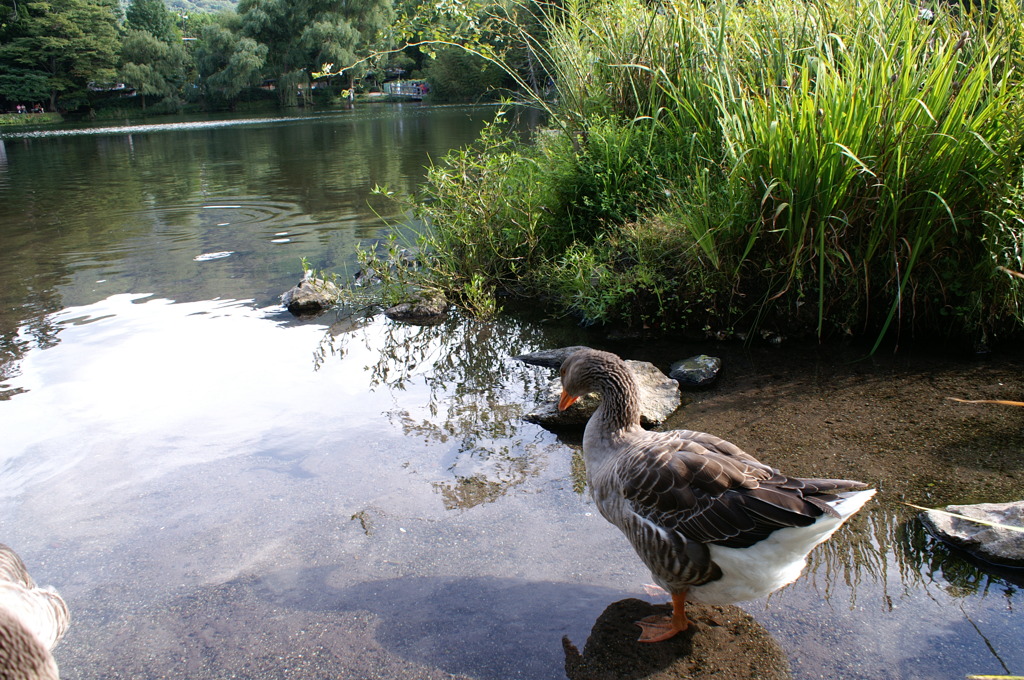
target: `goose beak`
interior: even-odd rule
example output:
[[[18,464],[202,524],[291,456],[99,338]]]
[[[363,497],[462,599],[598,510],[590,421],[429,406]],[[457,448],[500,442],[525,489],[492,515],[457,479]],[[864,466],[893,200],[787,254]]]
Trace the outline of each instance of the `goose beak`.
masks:
[[[561,393],[560,399],[558,405],[558,410],[563,411],[570,407],[574,403],[579,399],[579,397],[570,395],[563,389]]]

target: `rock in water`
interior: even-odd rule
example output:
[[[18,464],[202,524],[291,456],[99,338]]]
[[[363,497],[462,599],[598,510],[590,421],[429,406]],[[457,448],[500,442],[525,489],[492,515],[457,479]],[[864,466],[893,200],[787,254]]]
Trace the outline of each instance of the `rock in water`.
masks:
[[[566,676],[571,680],[687,680],[736,679],[785,680],[791,677],[787,656],[771,635],[750,616],[735,606],[687,605],[695,629],[655,644],[638,642],[635,621],[648,615],[666,613],[666,608],[635,599],[628,599],[611,604],[595,623],[582,653],[567,638],[563,638]]]
[[[334,283],[320,279],[311,278],[303,280],[300,284],[285,292],[281,298],[284,305],[292,314],[298,317],[310,317],[319,315],[337,303],[341,294],[340,290]]]
[[[566,358],[580,349],[587,349],[583,346],[571,346],[556,349],[542,350],[527,354],[514,357],[516,359],[528,364],[558,369]]]
[[[670,368],[669,377],[678,381],[682,387],[706,387],[715,381],[722,365],[720,358],[702,354],[673,363]]]
[[[641,392],[641,423],[645,426],[653,426],[661,423],[677,410],[681,402],[681,397],[678,382],[669,378],[650,362],[626,360],[627,365],[633,373]],[[561,381],[555,380],[551,386],[552,398],[546,402],[538,410],[524,416],[525,420],[547,427],[584,426],[599,404],[599,397],[593,394],[583,397],[563,412],[558,411],[557,405],[561,391]]]
[[[989,563],[1011,567],[1024,568],[1024,532],[972,521],[934,510],[928,510],[920,514],[923,525],[936,537],[952,545],[968,552]],[[946,512],[981,520],[985,522],[1024,528],[1024,500],[1006,503],[988,503],[969,505],[950,505],[945,508]]]
[[[417,325],[437,325],[445,320],[449,305],[445,299],[433,297],[425,297],[419,299],[400,303],[385,310],[384,313],[389,319]]]

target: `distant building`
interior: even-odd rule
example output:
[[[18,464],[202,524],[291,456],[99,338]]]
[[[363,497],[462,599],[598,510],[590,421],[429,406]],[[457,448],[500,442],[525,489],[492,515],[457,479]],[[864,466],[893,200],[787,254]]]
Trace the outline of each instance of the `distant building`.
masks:
[[[397,80],[384,83],[382,87],[383,91],[387,94],[398,97],[403,97],[411,99],[421,99],[429,93],[430,89],[429,83],[424,80],[409,80],[407,81]]]

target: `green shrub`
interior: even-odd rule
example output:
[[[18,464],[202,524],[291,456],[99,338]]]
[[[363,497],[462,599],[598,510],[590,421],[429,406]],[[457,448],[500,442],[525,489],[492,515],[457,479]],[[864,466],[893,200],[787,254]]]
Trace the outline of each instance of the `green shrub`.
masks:
[[[542,149],[532,155],[524,153],[506,138],[503,115],[499,114],[495,122],[486,127],[477,143],[468,148],[451,152],[442,163],[431,167],[428,172],[428,182],[417,207],[428,226],[420,247],[431,256],[431,271],[439,284],[456,291],[477,276],[481,287],[488,288],[499,285],[510,289],[527,272],[538,265],[543,251],[557,243],[565,244],[569,239],[561,235],[546,206],[556,204],[550,186],[543,181],[542,166],[534,156],[544,154]]]
[[[722,305],[727,306],[728,283],[718,270],[713,267],[686,227],[676,221],[687,218],[682,214],[666,213],[646,220],[621,225],[607,232],[604,238],[590,245],[577,244],[570,248],[545,271],[541,272],[537,287],[557,295],[566,311],[587,323],[613,323],[646,328],[675,329],[704,332],[721,330],[728,325],[719,312]]]

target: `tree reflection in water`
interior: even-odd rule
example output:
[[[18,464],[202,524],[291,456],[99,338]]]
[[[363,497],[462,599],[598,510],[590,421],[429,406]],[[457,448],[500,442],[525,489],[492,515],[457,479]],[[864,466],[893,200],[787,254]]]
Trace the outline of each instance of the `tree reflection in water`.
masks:
[[[903,593],[891,593],[889,589],[892,584],[904,591],[940,587],[949,597],[960,597],[989,594],[993,588],[1002,588],[1004,594],[1011,595],[1022,585],[1023,573],[984,564],[934,538],[926,531],[917,518],[916,512],[900,505],[879,503],[849,521],[844,530],[812,552],[808,572],[809,578],[819,583],[826,597],[830,596],[835,586],[842,582],[849,588],[854,606],[858,586],[867,578],[883,588],[887,608],[892,609],[892,599]]]
[[[395,406],[388,418],[407,435],[450,447],[444,463],[449,478],[431,483],[447,509],[466,509],[498,499],[537,474],[550,451],[563,449],[538,427],[523,422],[523,415],[546,397],[551,377],[546,370],[523,364],[511,357],[549,346],[549,334],[538,326],[507,318],[490,321],[467,319],[453,313],[442,324],[422,326],[386,321],[365,313],[348,314],[331,326],[314,354],[316,368],[330,358],[345,359],[353,343],[360,343],[378,359],[368,367],[371,389],[382,387],[399,393],[421,383],[429,394],[424,404]]]

